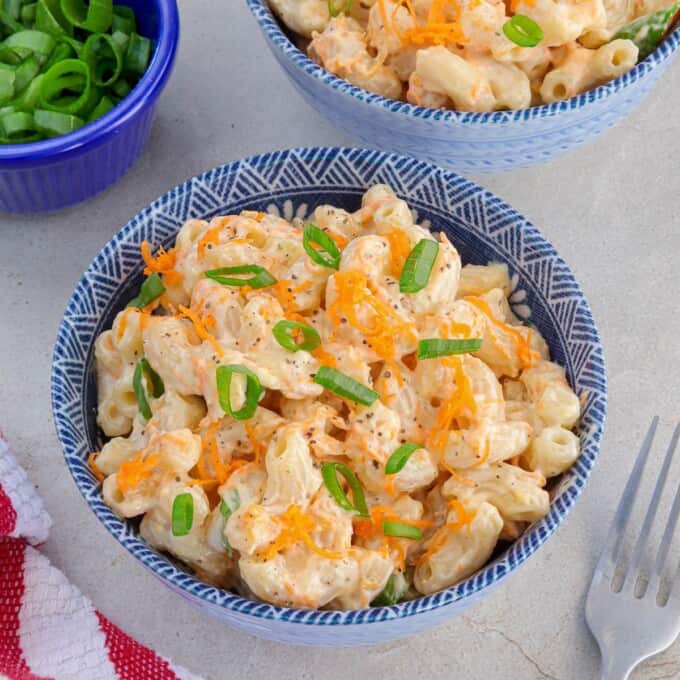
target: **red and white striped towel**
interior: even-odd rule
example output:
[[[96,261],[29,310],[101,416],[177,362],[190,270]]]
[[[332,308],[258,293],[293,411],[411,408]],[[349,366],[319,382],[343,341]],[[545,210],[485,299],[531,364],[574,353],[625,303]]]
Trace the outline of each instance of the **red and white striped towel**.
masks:
[[[0,432],[0,680],[44,680],[52,678],[56,680],[201,680],[197,676],[173,664],[137,642],[103,616],[79,590],[34,547],[47,539],[51,521],[38,495]]]

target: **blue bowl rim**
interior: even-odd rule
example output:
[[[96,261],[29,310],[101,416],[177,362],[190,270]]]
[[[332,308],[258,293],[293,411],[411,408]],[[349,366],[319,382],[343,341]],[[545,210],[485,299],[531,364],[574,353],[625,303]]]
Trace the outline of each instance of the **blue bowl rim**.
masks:
[[[527,561],[553,534],[569,513],[584,489],[598,459],[606,416],[607,396],[606,374],[603,349],[592,313],[583,292],[569,267],[552,245],[533,225],[504,201],[476,183],[426,161],[416,161],[419,171],[438,174],[444,182],[462,183],[482,193],[484,198],[514,221],[520,220],[527,234],[544,242],[551,250],[554,261],[565,268],[572,281],[574,293],[582,300],[585,320],[592,330],[593,343],[602,354],[602,371],[601,415],[589,432],[592,438],[593,454],[590,461],[581,456],[579,466],[583,483],[569,486],[569,493],[560,493],[560,508],[551,500],[551,514],[554,509],[557,517],[554,521],[547,516],[530,526],[521,537],[527,539],[527,545],[514,559],[514,564],[505,569],[493,572],[497,558],[463,581],[436,593],[387,607],[372,607],[355,610],[314,610],[279,606],[242,597],[224,589],[212,586],[175,567],[167,556],[151,548],[140,538],[122,540],[101,514],[112,513],[106,506],[100,511],[93,499],[82,485],[68,459],[76,450],[70,428],[62,425],[57,406],[61,390],[59,372],[57,365],[60,350],[71,332],[69,311],[77,308],[79,298],[87,288],[88,276],[97,272],[106,257],[138,227],[140,223],[156,212],[181,199],[194,184],[206,180],[215,172],[235,170],[242,163],[265,165],[282,152],[268,152],[230,162],[204,172],[171,189],[137,214],[103,246],[82,276],[67,304],[59,330],[52,359],[51,392],[53,415],[58,438],[63,448],[67,466],[79,491],[90,508],[107,529],[132,555],[176,592],[191,600],[199,599],[210,609],[226,609],[238,615],[297,624],[330,626],[341,625],[373,624],[415,616],[471,598],[482,591],[488,591]],[[373,164],[414,162],[412,158],[400,154],[348,147],[299,147],[282,151],[303,158],[322,153],[334,155],[356,152],[370,156]],[[155,565],[159,560],[177,572],[177,576]],[[211,593],[226,597],[217,603]],[[507,554],[516,543],[512,543],[502,555]],[[136,552],[141,547],[145,555]]]
[[[160,14],[159,21],[160,32],[152,59],[147,70],[130,94],[109,112],[100,118],[73,132],[51,139],[36,142],[0,146],[0,163],[11,166],[14,162],[23,164],[50,159],[59,155],[79,151],[86,147],[94,147],[136,116],[159,96],[170,74],[175,58],[179,41],[179,15],[176,0],[155,0]]]
[[[291,42],[268,6],[267,0],[246,0],[251,12],[272,45],[276,46],[292,64],[310,76],[342,94],[348,95],[365,104],[378,106],[390,112],[426,120],[467,125],[506,124],[538,118],[552,118],[563,112],[582,108],[597,101],[603,100],[630,86],[669,58],[680,46],[680,25],[657,48],[654,52],[628,72],[607,83],[565,100],[522,109],[485,112],[481,113],[429,108],[387,98],[351,84],[346,80],[336,76],[310,59]]]

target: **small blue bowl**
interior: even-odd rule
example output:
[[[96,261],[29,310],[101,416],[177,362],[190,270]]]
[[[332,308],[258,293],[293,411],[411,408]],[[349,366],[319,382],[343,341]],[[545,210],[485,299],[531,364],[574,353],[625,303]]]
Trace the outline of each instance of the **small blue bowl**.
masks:
[[[354,86],[313,62],[293,44],[269,8],[266,0],[246,0],[272,52],[288,77],[307,103],[351,137],[359,139],[370,147],[411,155],[461,173],[488,173],[526,167],[545,162],[592,139],[622,119],[641,101],[665,70],[680,45],[679,27],[655,52],[624,75],[595,89],[561,102],[513,111],[473,113],[425,108],[385,98]]]
[[[116,107],[101,118],[72,133],[52,139],[32,143],[0,146],[0,211],[15,212],[35,212],[55,210],[84,201],[113,184],[128,170],[141,153],[148,139],[158,98],[166,84],[174,63],[179,39],[179,19],[176,0],[122,0],[122,3],[134,9],[137,14],[140,33],[152,39],[156,46],[147,71],[129,95]]]
[[[313,148],[279,151],[227,164],[194,178],[166,194],[131,220],[100,252],[84,274],[66,308],[54,352],[52,372],[52,400],[55,423],[69,469],[88,504],[116,539],[168,586],[202,610],[243,631],[282,642],[321,646],[346,646],[376,643],[407,636],[453,617],[483,597],[538,550],[568,514],[583,489],[598,456],[606,409],[606,384],[603,352],[589,308],[569,268],[539,232],[508,205],[473,183],[440,168],[410,158],[361,149]],[[136,523],[121,520],[103,502],[100,488],[87,463],[88,454],[102,445],[95,421],[97,399],[93,362],[94,338],[110,327],[115,316],[135,294],[143,278],[139,247],[143,240],[170,247],[185,220],[250,210],[275,212],[288,218],[309,216],[316,206],[326,203],[355,211],[366,188],[381,182],[388,183],[417,213],[417,221],[448,233],[465,262],[484,263],[490,260],[508,263],[512,276],[513,292],[510,298],[514,313],[534,324],[546,338],[554,360],[565,366],[570,383],[583,398],[584,407],[578,431],[583,450],[579,460],[552,488],[550,514],[530,527],[517,541],[467,580],[438,593],[393,606],[349,611],[323,611],[279,607],[245,598],[199,581],[186,566],[150,548],[139,536]]]

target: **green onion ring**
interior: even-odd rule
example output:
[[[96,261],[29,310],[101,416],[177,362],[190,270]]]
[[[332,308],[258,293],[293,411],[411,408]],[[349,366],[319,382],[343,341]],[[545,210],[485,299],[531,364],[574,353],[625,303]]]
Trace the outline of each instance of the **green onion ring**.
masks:
[[[158,374],[153,370],[146,358],[142,358],[138,363],[133,374],[133,387],[139,410],[142,415],[147,421],[151,419],[152,414],[143,382],[145,377],[151,385],[151,394],[154,398],[158,398],[164,394],[164,385],[162,380]]]
[[[93,91],[90,70],[86,62],[76,59],[66,59],[53,65],[45,74],[45,78],[42,83],[40,94],[41,107],[47,110],[78,115],[85,109],[90,101]],[[72,95],[68,92],[79,93]]]
[[[38,0],[35,19],[35,28],[50,34],[56,37],[62,35],[73,36],[73,26],[68,21],[61,10],[59,0]]]
[[[82,58],[89,66],[93,82],[103,88],[113,84],[122,73],[124,54],[120,44],[116,42],[112,36],[105,34],[92,34],[87,38],[83,51]]]
[[[134,11],[129,7],[122,5],[114,5],[113,9],[111,29],[112,33],[119,31],[129,35],[137,31],[136,16]]]
[[[236,420],[243,420],[250,419],[256,411],[260,397],[265,391],[256,375],[245,366],[238,364],[219,366],[216,371],[216,378],[219,403],[224,412]],[[246,389],[245,402],[239,410],[234,411],[231,402],[231,384],[234,373],[246,376]]]
[[[477,352],[482,346],[483,340],[478,338],[464,339],[424,339],[419,341],[417,355],[418,359],[426,359]]]
[[[107,31],[111,25],[113,13],[113,6],[111,0],[92,0],[86,5],[84,0],[61,0],[60,5],[63,14],[70,23],[81,29],[96,33],[101,33]]]
[[[256,289],[268,287],[276,283],[276,279],[264,268],[258,265],[238,265],[240,266],[226,267],[206,271],[205,276],[223,285],[240,287],[247,286]],[[241,275],[243,274],[252,274],[256,275],[248,279],[244,278],[238,278],[228,275]]]
[[[153,271],[142,284],[140,288],[139,294],[128,303],[126,307],[144,308],[163,294],[166,289],[159,274]]]
[[[146,70],[150,60],[151,50],[151,40],[136,33],[132,33],[129,37],[127,51],[125,56],[124,69],[126,73],[141,76]]]
[[[354,513],[361,517],[369,517],[368,509],[362,485],[352,470],[346,464],[335,462],[324,462],[321,471],[323,480],[327,489],[335,501],[341,508]],[[337,477],[338,472],[344,477],[351,490],[353,502],[349,500]]]
[[[194,507],[193,497],[191,493],[183,493],[177,495],[174,499],[172,507],[172,536],[179,537],[187,535],[190,531],[193,525]]]
[[[284,320],[279,322],[273,327],[272,332],[275,338],[280,345],[289,351],[296,352],[301,350],[310,352],[321,345],[321,339],[318,333],[313,327],[303,323],[294,321]],[[292,336],[292,332],[297,329],[301,331],[303,336],[303,342],[298,344]]]
[[[342,6],[336,8],[335,0],[328,0],[328,12],[331,17],[336,17],[342,13],[349,14],[350,8],[351,10],[352,0],[345,0]]]
[[[502,28],[505,35],[508,39],[517,45],[523,47],[536,47],[543,39],[544,33],[540,26],[528,16],[517,14],[504,23]]]
[[[50,55],[56,45],[56,41],[54,37],[42,31],[34,30],[19,30],[6,38],[4,42],[5,46],[11,48],[25,48],[29,49],[33,52],[46,58]]]
[[[313,381],[326,389],[340,396],[360,404],[368,406],[372,405],[380,396],[378,393],[347,375],[335,369],[328,366],[321,366],[316,373]]]
[[[310,223],[305,226],[303,234],[303,246],[309,257],[317,264],[321,266],[338,270],[341,258],[341,252],[337,245],[329,235],[315,225]],[[319,248],[314,248],[315,244]]]
[[[391,455],[388,460],[385,467],[385,475],[392,475],[401,471],[405,466],[411,456],[414,452],[422,447],[422,445],[411,442],[405,442],[398,447]]]
[[[413,525],[395,521],[383,520],[383,531],[384,535],[388,536],[418,540],[422,538],[422,533],[420,529]]]
[[[400,279],[400,292],[405,293],[415,293],[423,289],[427,285],[439,251],[439,245],[436,241],[429,239],[421,239],[414,247],[408,256],[404,264]]]

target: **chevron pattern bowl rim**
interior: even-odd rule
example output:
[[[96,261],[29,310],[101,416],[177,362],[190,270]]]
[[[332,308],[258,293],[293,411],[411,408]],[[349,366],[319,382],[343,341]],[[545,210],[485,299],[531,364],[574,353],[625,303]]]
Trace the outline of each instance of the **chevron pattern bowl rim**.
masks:
[[[603,349],[587,302],[569,267],[536,228],[506,203],[476,184],[440,167],[405,156],[366,149],[309,147],[272,152],[231,162],[197,176],[169,191],[131,219],[99,252],[82,277],[66,307],[53,354],[51,390],[54,421],[68,467],[81,494],[103,524],[125,548],[173,589],[207,608],[221,610],[226,618],[238,619],[243,614],[263,619],[326,626],[374,623],[407,618],[479,596],[515,570],[540,548],[568,514],[584,487],[597,459],[605,421],[607,391]],[[463,582],[437,593],[389,607],[344,611],[327,611],[280,607],[244,598],[196,579],[176,562],[150,548],[102,502],[100,488],[85,461],[91,447],[85,410],[85,391],[91,376],[93,342],[103,318],[110,313],[127,281],[141,270],[137,255],[126,264],[124,260],[145,237],[168,244],[185,219],[213,214],[248,200],[263,202],[280,195],[281,203],[303,190],[358,193],[377,181],[390,182],[408,200],[431,206],[430,212],[455,222],[458,207],[469,225],[468,211],[484,210],[483,224],[498,219],[496,235],[466,226],[464,230],[501,254],[525,280],[531,281],[525,270],[531,262],[517,261],[510,249],[517,247],[535,259],[541,253],[550,266],[550,278],[542,285],[564,292],[552,305],[570,302],[568,338],[560,337],[570,373],[574,368],[570,342],[583,349],[575,382],[588,395],[581,424],[582,455],[556,488],[548,516],[533,525],[501,555]],[[558,332],[565,333],[549,301],[545,301]],[[291,184],[284,170],[296,169]],[[536,295],[550,297],[536,287]]]
[[[444,124],[453,123],[460,125],[505,125],[515,122],[525,122],[537,119],[552,118],[566,112],[584,108],[596,102],[603,101],[629,87],[647,75],[671,57],[680,46],[680,25],[657,48],[654,52],[628,72],[602,85],[565,100],[517,110],[475,113],[423,107],[384,97],[354,85],[315,63],[292,43],[269,8],[266,0],[246,0],[251,12],[268,39],[293,66],[324,85],[366,104],[379,107],[389,112]]]

